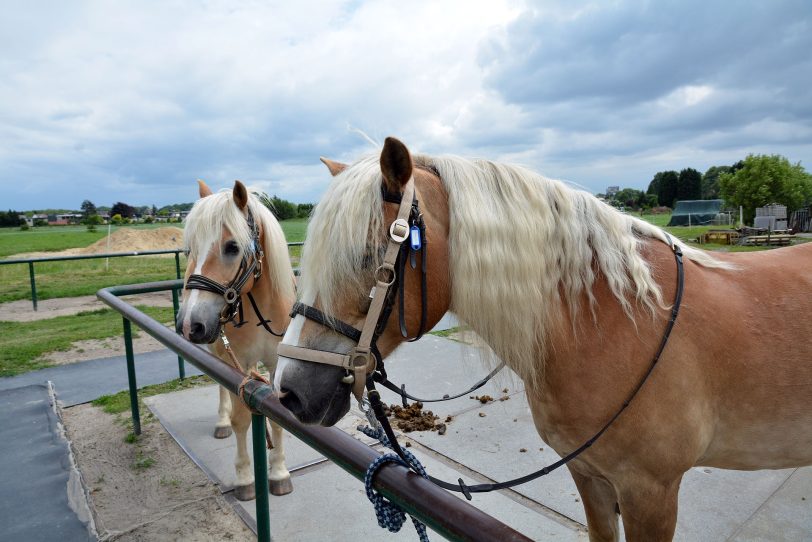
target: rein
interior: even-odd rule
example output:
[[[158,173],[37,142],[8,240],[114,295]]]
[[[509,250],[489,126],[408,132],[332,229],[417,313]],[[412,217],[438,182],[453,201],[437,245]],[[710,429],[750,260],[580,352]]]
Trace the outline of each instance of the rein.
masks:
[[[259,229],[249,208],[247,208],[247,215],[246,219],[251,233],[251,250],[244,253],[238,269],[233,279],[225,285],[200,274],[193,274],[188,277],[184,289],[196,289],[211,292],[222,295],[225,301],[225,305],[220,315],[220,324],[223,325],[231,321],[237,329],[246,323],[243,313],[242,290],[251,277],[256,281],[262,276],[262,265],[264,257],[264,252],[261,246],[259,236]],[[261,326],[268,332],[275,336],[280,337],[284,336],[284,331],[280,333],[275,332],[270,326],[271,321],[263,316],[250,290],[246,295],[259,321],[257,326]],[[234,321],[239,317],[238,321]]]

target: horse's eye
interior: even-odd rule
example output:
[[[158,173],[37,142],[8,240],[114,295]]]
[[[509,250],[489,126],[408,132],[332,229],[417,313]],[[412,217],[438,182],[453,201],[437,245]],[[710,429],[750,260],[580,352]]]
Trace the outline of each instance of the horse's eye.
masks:
[[[239,247],[237,243],[233,241],[228,241],[224,247],[224,255],[235,256],[239,254]]]

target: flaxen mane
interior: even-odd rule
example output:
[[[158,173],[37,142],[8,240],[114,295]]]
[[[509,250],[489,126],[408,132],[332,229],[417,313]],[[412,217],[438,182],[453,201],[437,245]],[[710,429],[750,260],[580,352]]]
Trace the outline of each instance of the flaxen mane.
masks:
[[[471,161],[456,157],[434,157],[419,155],[414,157],[415,164],[436,169],[449,195],[450,221],[451,310],[483,337],[498,356],[509,361],[523,379],[538,372],[539,354],[543,362],[548,345],[538,343],[555,326],[561,323],[560,302],[565,302],[575,316],[585,298],[591,306],[597,272],[604,277],[617,300],[631,319],[636,304],[651,311],[664,304],[661,292],[639,250],[642,239],[653,238],[668,242],[663,230],[614,209],[589,194],[520,167],[486,161]],[[380,258],[382,243],[382,216],[381,175],[378,156],[367,156],[334,178],[310,221],[302,262],[302,297],[311,303],[317,294],[324,310],[330,314],[339,292],[346,293],[348,277],[360,277],[360,270],[371,267],[369,258]],[[706,267],[729,267],[706,252],[681,245],[686,258]],[[361,280],[357,278],[353,287],[363,296]],[[427,249],[431,266],[431,246]]]
[[[243,251],[248,250],[251,243],[251,234],[245,217],[233,202],[232,189],[225,189],[219,192],[198,200],[187,217],[184,238],[184,245],[191,258],[198,259],[207,255],[200,253],[219,241],[223,230],[228,230]],[[294,298],[294,287],[287,243],[282,230],[274,216],[257,198],[253,193],[249,193],[248,206],[255,220],[261,227],[264,233],[264,252],[263,273],[269,275],[272,287],[276,293],[286,299]]]

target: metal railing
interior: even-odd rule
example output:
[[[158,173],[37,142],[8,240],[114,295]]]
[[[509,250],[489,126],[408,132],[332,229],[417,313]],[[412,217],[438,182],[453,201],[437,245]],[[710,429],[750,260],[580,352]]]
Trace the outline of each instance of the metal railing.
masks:
[[[368,467],[379,455],[377,451],[338,429],[300,424],[275,397],[270,386],[255,380],[248,380],[244,391],[248,406],[257,414],[252,414],[252,430],[256,494],[257,528],[258,541],[270,541],[270,522],[264,416],[269,418],[359,480],[363,480]],[[472,541],[482,540],[519,541],[526,542],[530,539],[506,525],[399,464],[389,462],[381,467],[373,481],[374,487],[392,502],[448,539]],[[124,320],[128,370],[130,377],[130,395],[134,426],[140,432],[134,360],[131,343],[130,322],[136,325],[238,397],[245,376],[210,353],[195,345],[127,303],[117,296],[171,290],[176,292],[183,282],[175,280],[105,288],[97,292],[97,297],[122,315]]]
[[[36,284],[35,269],[34,264],[48,262],[79,260],[147,256],[174,254],[176,279],[181,279],[180,255],[184,251],[180,249],[169,249],[167,250],[154,250],[123,252],[99,254],[77,255],[60,256],[33,258],[5,259],[0,261],[0,265],[15,265],[27,264],[29,269],[29,273],[31,296],[34,311],[38,310],[38,300]],[[304,242],[289,242],[286,246],[291,247],[303,246]],[[178,301],[175,295],[173,300],[176,314]]]

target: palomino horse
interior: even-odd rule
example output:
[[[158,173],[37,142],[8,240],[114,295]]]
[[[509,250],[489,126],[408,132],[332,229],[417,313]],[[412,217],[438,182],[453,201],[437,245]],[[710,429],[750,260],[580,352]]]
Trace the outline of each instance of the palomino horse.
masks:
[[[515,166],[449,157],[411,156],[404,144],[389,138],[381,153],[350,166],[326,162],[335,176],[310,221],[302,263],[301,302],[322,310],[328,325],[297,315],[283,339],[275,381],[281,400],[302,422],[333,424],[348,411],[353,375],[371,371],[375,363],[358,343],[335,331],[341,322],[370,329],[365,314],[377,310],[378,288],[400,279],[407,285],[394,295],[403,298],[405,323],[410,333],[431,328],[449,309],[470,325],[523,380],[538,434],[562,456],[578,448],[613,416],[648,371],[664,335],[677,289],[676,249],[663,230],[615,210],[589,195]],[[617,540],[619,511],[628,540],[670,540],[674,535],[680,479],[694,465],[746,470],[790,468],[812,463],[812,321],[807,317],[812,309],[812,244],[761,253],[712,255],[677,243],[684,256],[684,294],[678,318],[660,360],[632,402],[593,446],[567,464],[583,500],[591,540]],[[384,251],[409,237],[394,219],[404,213],[396,202],[414,191],[425,226],[427,271],[425,296],[421,295],[421,266],[402,266],[404,276],[396,277]],[[383,358],[404,341],[396,318],[383,319],[374,336]]]
[[[188,258],[182,307],[178,315],[178,328],[186,339],[199,344],[208,344],[210,351],[229,364],[247,374],[261,361],[273,374],[277,359],[277,345],[290,320],[288,313],[295,296],[294,278],[284,234],[270,211],[237,180],[232,191],[224,191],[214,194],[202,181],[198,181],[201,199],[196,202],[187,218],[184,237]],[[254,478],[246,443],[246,435],[251,419],[250,412],[242,401],[232,396],[221,386],[220,391],[219,420],[215,430],[215,438],[227,438],[234,427],[237,444],[236,461],[236,497],[241,500],[254,499]],[[292,491],[289,472],[286,467],[281,427],[272,422],[271,440],[274,446],[269,453],[271,493],[282,496]],[[229,342],[234,356],[226,352]]]

